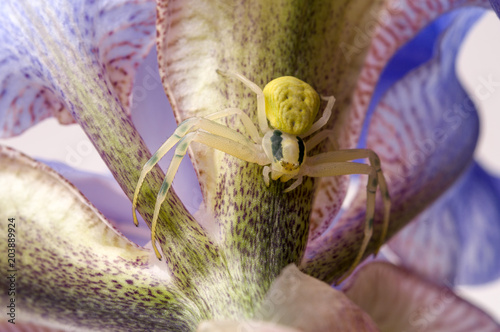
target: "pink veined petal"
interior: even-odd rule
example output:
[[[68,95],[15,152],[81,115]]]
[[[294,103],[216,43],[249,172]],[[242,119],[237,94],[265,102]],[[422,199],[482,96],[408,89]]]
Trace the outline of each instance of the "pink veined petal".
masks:
[[[25,8],[22,2],[5,0],[0,3],[0,40],[2,45],[0,49],[0,138],[17,135],[38,122],[53,115],[63,124],[75,123],[67,108],[72,106],[64,103],[64,91],[60,91],[47,67],[52,65],[52,60],[59,61],[64,52],[73,53],[76,58],[90,66],[104,67],[106,75],[100,75],[101,80],[109,81],[114,93],[127,110],[135,70],[142,58],[147,55],[154,42],[153,38],[155,22],[154,1],[148,0],[131,1],[121,0],[112,2],[94,1],[59,1],[41,2],[31,1],[30,5],[43,14],[30,22],[32,26],[23,24],[23,29],[18,29],[20,16],[33,14],[30,9]],[[47,46],[39,43],[32,32],[40,28],[48,33],[58,33],[61,40],[71,41],[71,45],[59,45],[62,53],[51,53]],[[47,57],[37,57],[45,53]]]
[[[369,104],[381,73],[387,63],[398,49],[417,34],[424,27],[440,15],[455,9],[466,6],[479,6],[490,8],[489,0],[387,0],[380,16],[365,26],[367,31],[376,28],[371,42],[367,40],[367,35],[364,30],[359,31],[354,45],[345,45],[343,50],[344,56],[348,57],[358,53],[365,47],[369,47],[354,93],[347,123],[349,128],[342,131],[339,140],[339,147],[344,148],[354,148],[357,144]],[[325,230],[338,212],[342,201],[331,199],[340,182],[325,179],[320,182],[323,190],[319,190],[315,199],[311,220],[312,226],[311,240],[315,238]]]
[[[377,325],[383,331],[399,331],[414,332],[421,331],[446,332],[450,331],[459,332],[489,332],[500,331],[500,325],[494,321],[491,317],[473,305],[455,295],[452,289],[432,283],[402,268],[386,263],[378,263],[366,264],[353,276],[345,288],[345,294],[370,315]]]
[[[369,103],[377,82],[383,69],[396,50],[411,39],[424,27],[439,16],[452,10],[467,6],[478,6],[490,8],[489,0],[393,0],[387,2],[386,12],[382,16],[377,27],[361,72],[353,98],[352,109],[348,123],[351,125],[351,130],[357,133],[349,136],[346,132],[339,146],[352,148],[356,145]]]

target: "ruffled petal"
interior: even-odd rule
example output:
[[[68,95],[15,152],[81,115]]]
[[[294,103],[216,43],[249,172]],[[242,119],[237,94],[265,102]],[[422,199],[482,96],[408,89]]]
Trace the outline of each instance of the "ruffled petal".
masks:
[[[435,284],[413,274],[406,270],[387,263],[372,263],[364,266],[354,275],[345,290],[345,294],[371,316],[379,328],[383,331],[437,331],[467,332],[471,331],[492,332],[500,330],[500,325],[484,312],[466,301],[455,295],[451,289],[445,286]]]
[[[342,129],[338,129],[338,145],[342,148],[354,148],[358,143],[358,139],[366,119],[370,104],[375,101],[377,92],[384,80],[379,81],[380,76],[395,53],[404,45],[415,37],[425,27],[439,16],[452,10],[466,6],[478,6],[489,8],[489,2],[485,0],[427,0],[402,0],[398,1],[386,1],[378,16],[372,14],[372,20],[368,22],[357,30],[354,40],[350,43],[344,44],[341,50],[346,58],[351,57],[358,54],[367,48],[368,52],[359,75],[347,116],[347,121],[341,124]],[[312,235],[313,239],[328,227],[340,209],[345,187],[339,186],[339,182],[328,178],[320,180],[320,189],[316,196],[311,220],[312,224]],[[369,38],[368,32],[374,30],[373,38]],[[414,54],[419,54],[421,50],[413,50]]]
[[[481,15],[483,10],[466,10],[454,20],[449,30],[443,35],[433,58],[407,75],[393,86],[382,98],[369,122],[367,141],[367,148],[372,149],[379,155],[392,199],[392,208],[390,218],[389,237],[405,225],[449,187],[471,162],[478,134],[478,119],[474,105],[458,81],[455,72],[455,60],[459,46],[470,27]],[[340,275],[343,267],[347,269],[356,255],[364,233],[366,201],[366,178],[362,177],[358,184],[354,200],[340,217],[337,223],[327,229],[309,243],[303,265],[307,272],[322,279],[331,280]],[[381,230],[381,201],[379,201],[377,217],[374,222],[374,234],[366,254],[372,253],[378,242]]]
[[[442,0],[438,1],[404,0],[387,2],[370,44],[370,49],[364,63],[357,85],[353,100],[351,116],[349,122],[353,121],[357,124],[351,126],[357,131],[358,135],[343,138],[349,142],[340,146],[353,147],[357,145],[356,139],[363,127],[363,122],[370,103],[372,95],[375,91],[380,75],[390,60],[400,47],[412,39],[425,27],[431,22],[444,13],[466,6],[474,6],[490,8],[490,2],[486,0]]]
[[[500,205],[500,179],[493,177],[485,172],[479,165],[475,165],[437,201],[422,213],[410,224],[389,242],[389,247],[397,255],[399,263],[437,282],[448,284],[476,284],[489,282],[500,277]]]
[[[0,50],[0,137],[7,137],[19,134],[31,126],[48,117],[55,116],[62,123],[73,123],[74,119],[69,110],[70,106],[64,101],[65,91],[61,91],[51,70],[61,59],[53,58],[74,56],[73,62],[78,62],[105,69],[106,74],[101,76],[101,80],[108,80],[114,93],[127,111],[135,70],[142,58],[147,55],[154,42],[153,38],[155,21],[154,2],[145,0],[137,1],[120,0],[113,2],[91,1],[61,1],[41,2],[31,1],[31,8],[25,7],[22,2],[5,0],[0,3],[0,39],[2,46]],[[57,32],[60,43],[51,45],[47,36]],[[42,29],[47,34],[42,43],[36,35],[36,31]],[[33,10],[46,15],[41,19],[34,16]],[[21,16],[32,18],[25,21]]]
[[[16,321],[81,330],[105,330],[114,331],[155,329],[172,330],[188,330],[193,327],[196,310],[190,301],[186,300],[174,284],[170,272],[164,264],[159,265],[151,252],[135,245],[119,234],[77,190],[51,169],[9,148],[0,147],[0,187],[8,190],[0,190],[0,221],[3,229],[14,235],[0,237],[0,246],[11,249],[10,256],[0,255],[2,289],[7,289],[14,284],[15,294],[2,293],[1,302],[3,308],[15,298],[16,308]]]

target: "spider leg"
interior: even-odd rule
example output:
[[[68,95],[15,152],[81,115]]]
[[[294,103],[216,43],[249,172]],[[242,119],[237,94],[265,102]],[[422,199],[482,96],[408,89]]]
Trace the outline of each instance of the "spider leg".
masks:
[[[139,193],[146,176],[168,151],[188,133],[200,129],[228,138],[238,140],[239,136],[234,135],[236,132],[232,129],[226,126],[212,121],[225,117],[233,115],[239,115],[246,129],[252,138],[256,143],[260,143],[262,141],[255,126],[244,112],[236,108],[231,108],[229,109],[212,114],[206,118],[191,118],[184,121],[177,127],[172,136],[171,135],[153,155],[143,167],[135,190],[132,203],[134,224],[138,227],[138,222],[136,212],[137,202]]]
[[[306,151],[310,151],[325,139],[329,139],[330,141],[334,146],[334,150],[338,150],[338,143],[333,139],[334,131],[332,130],[325,130],[318,132],[315,134],[305,142],[305,145]]]
[[[365,158],[368,158],[370,164],[375,170],[377,175],[376,179],[381,192],[384,206],[384,217],[382,233],[380,239],[376,252],[376,254],[384,242],[387,232],[389,222],[391,203],[390,195],[388,191],[387,183],[382,171],[380,159],[376,153],[369,149],[350,149],[348,150],[342,150],[319,154],[308,158],[308,162],[321,164],[327,162],[340,162]]]
[[[199,142],[243,160],[261,165],[269,163],[265,154],[260,145],[254,143],[240,133],[233,131],[231,137],[220,136],[219,133],[216,134],[204,131],[195,131],[187,134],[179,140],[174,156],[167,171],[166,175],[157,197],[154,210],[151,229],[151,237],[156,256],[161,260],[161,256],[155,244],[156,236],[156,226],[161,206],[165,199],[174,177],[184,156],[186,155],[189,144],[193,141]]]
[[[328,101],[325,109],[322,115],[311,127],[307,132],[301,135],[299,135],[303,138],[308,136],[319,130],[321,128],[326,124],[331,116],[333,107],[335,102],[335,98],[332,96],[325,97],[321,96],[322,100]]]
[[[299,186],[303,181],[303,177],[304,176],[300,175],[295,182],[283,191],[284,192],[288,192],[293,190]]]
[[[308,163],[304,166],[304,172],[301,174],[313,177],[334,176],[338,175],[361,174],[365,174],[369,175],[367,187],[367,204],[365,222],[364,238],[359,251],[353,263],[340,282],[350,275],[361,260],[373,233],[373,221],[375,209],[375,192],[378,185],[381,192],[384,205],[384,216],[382,233],[376,251],[376,255],[384,242],[387,232],[389,221],[391,203],[386,181],[380,167],[380,161],[377,155],[373,151],[366,149],[353,149],[351,150],[342,150],[325,153],[314,156],[308,158]],[[363,164],[352,162],[346,162],[349,160],[361,159],[362,158],[369,158],[370,165]]]
[[[217,73],[226,76],[234,78],[239,80],[253,91],[257,96],[258,121],[261,132],[265,134],[270,130],[268,125],[265,108],[265,100],[263,92],[261,88],[241,74],[235,71],[231,70],[225,71],[217,70]]]
[[[248,115],[238,108],[230,108],[211,114],[203,118],[210,120],[216,120],[224,117],[228,117],[232,115],[238,115],[244,126],[246,131],[250,136],[255,143],[262,143],[262,138],[259,134],[257,128],[252,121]]]
[[[264,166],[263,169],[263,175],[264,181],[267,187],[269,187],[270,183],[270,175],[271,171],[272,171],[270,166]]]

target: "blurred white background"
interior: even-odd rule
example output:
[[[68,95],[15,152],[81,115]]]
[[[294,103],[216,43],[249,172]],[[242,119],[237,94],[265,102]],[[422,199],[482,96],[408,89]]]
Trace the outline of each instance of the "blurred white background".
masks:
[[[497,127],[500,123],[500,66],[498,59],[500,59],[500,23],[495,14],[491,13],[484,17],[469,35],[459,60],[459,72],[469,92],[479,109],[481,120],[481,135],[476,157],[488,171],[500,176],[500,155],[498,145],[500,141],[500,131]],[[11,146],[35,158],[46,160],[60,161],[78,169],[111,176],[107,168],[83,132],[77,125],[61,126],[53,119],[49,119],[32,128],[19,137],[0,140],[0,144]],[[154,150],[173,132],[176,125],[169,109],[162,109],[153,122],[143,124],[139,115],[157,107],[157,101],[165,97],[154,67],[151,63],[142,66],[142,73],[138,73],[138,79],[143,79],[143,85],[151,88],[143,91],[138,88],[133,91],[134,98],[141,101],[140,106],[134,106],[133,117],[141,133],[145,133],[154,126],[165,133],[163,138],[151,139],[145,138],[149,146]],[[468,299],[495,317],[500,322],[500,281],[478,287],[459,287],[458,292],[461,296]],[[200,189],[174,182],[174,188],[181,198],[193,200],[193,192],[197,193]],[[180,171],[194,177],[194,173],[189,166],[189,160],[186,158]],[[478,88],[486,81],[499,82],[488,90]],[[188,209],[195,210],[201,198],[197,197]],[[161,164],[164,169],[169,157]],[[148,60],[154,60],[154,51]],[[144,82],[149,79],[148,85]]]
[[[489,13],[475,26],[468,36],[458,62],[458,72],[466,89],[478,108],[481,126],[479,141],[475,157],[487,171],[500,177],[500,132],[499,128],[500,122],[500,62],[500,44],[498,36],[500,36],[500,21],[494,13]],[[492,315],[500,322],[500,279],[495,282],[478,286],[462,286],[458,288],[458,294],[479,306]],[[498,84],[487,84],[489,80]]]

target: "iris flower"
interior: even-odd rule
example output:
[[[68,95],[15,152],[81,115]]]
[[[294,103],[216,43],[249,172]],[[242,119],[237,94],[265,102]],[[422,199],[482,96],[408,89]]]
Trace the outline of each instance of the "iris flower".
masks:
[[[284,195],[284,184],[273,180],[269,188],[264,185],[261,167],[198,144],[189,150],[203,198],[196,214],[191,214],[172,189],[161,209],[157,234],[164,260],[158,261],[150,249],[133,243],[112,225],[120,215],[132,223],[130,203],[121,204],[109,187],[109,178],[85,183],[77,170],[63,172],[86,192],[92,203],[73,185],[46,164],[5,146],[0,148],[0,202],[2,285],[3,330],[37,328],[91,331],[430,331],[497,331],[500,327],[491,317],[452,293],[455,284],[479,284],[500,277],[499,182],[472,160],[480,123],[474,105],[456,77],[455,65],[459,47],[470,28],[487,9],[500,10],[498,0],[433,0],[239,1],[158,0],[72,1],[4,0],[0,2],[0,131],[2,138],[15,136],[48,117],[55,117],[63,124],[77,123],[84,130],[127,198],[131,200],[141,169],[151,154],[130,116],[135,71],[156,42],[160,77],[177,121],[239,106],[256,122],[256,97],[238,82],[219,76],[216,70],[237,70],[261,87],[274,78],[291,74],[309,83],[322,95],[334,95],[337,99],[329,126],[340,149],[367,147],[379,154],[392,198],[388,244],[374,262],[364,263],[341,287],[330,287],[349,269],[363,238],[366,178],[353,176],[305,180],[298,188]],[[159,166],[149,174],[140,194],[138,210],[149,227],[156,196],[164,176]],[[373,255],[381,233],[381,203],[378,199],[374,233],[365,257]],[[145,129],[142,134],[166,138],[170,133]],[[136,110],[136,122],[145,121],[146,110]],[[228,118],[228,126],[242,129],[240,122]],[[318,151],[333,148],[326,141]]]

